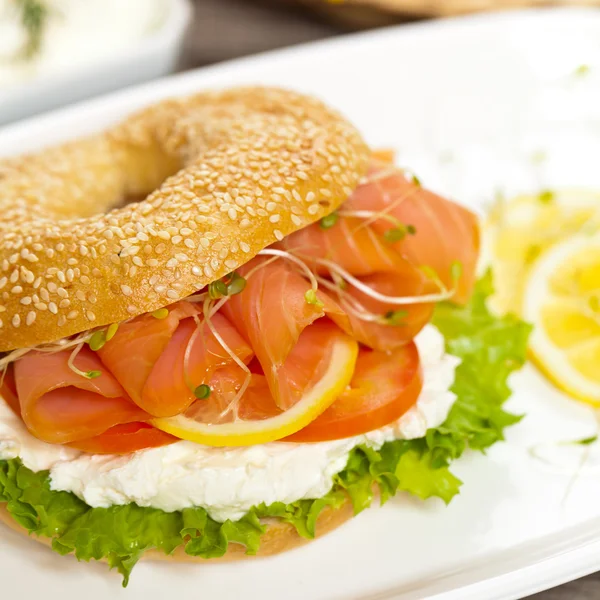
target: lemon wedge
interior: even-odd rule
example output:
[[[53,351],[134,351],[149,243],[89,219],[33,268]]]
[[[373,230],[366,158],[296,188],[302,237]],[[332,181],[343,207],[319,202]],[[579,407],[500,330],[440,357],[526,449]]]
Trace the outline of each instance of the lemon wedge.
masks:
[[[264,443],[281,439],[298,431],[309,424],[334,402],[344,391],[350,383],[353,375],[358,354],[358,343],[347,334],[340,334],[333,345],[330,363],[322,378],[311,388],[290,409],[270,418],[254,420],[241,420],[220,424],[209,424],[201,422],[183,414],[172,417],[155,419],[151,422],[154,426],[179,438],[210,446],[244,446]]]
[[[560,388],[574,397],[595,405],[600,405],[600,234],[591,236],[578,235],[556,244],[544,253],[532,266],[524,286],[523,317],[535,326],[530,341],[530,349],[532,357],[542,371]]]
[[[583,232],[592,233],[600,231],[600,193],[574,188],[554,191],[547,191],[532,195],[521,195],[509,201],[498,200],[490,212],[485,226],[484,239],[484,254],[493,265],[495,293],[490,302],[491,308],[500,314],[511,312],[521,314],[525,287],[532,267],[540,256],[553,245],[569,237]]]

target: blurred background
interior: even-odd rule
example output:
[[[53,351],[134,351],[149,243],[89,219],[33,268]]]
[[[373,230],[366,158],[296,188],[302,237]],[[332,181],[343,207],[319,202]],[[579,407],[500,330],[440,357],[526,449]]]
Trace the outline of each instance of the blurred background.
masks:
[[[577,1],[571,0],[363,0],[194,0],[195,14],[192,28],[185,47],[183,67],[198,66],[235,57],[350,32],[400,23],[406,23],[429,18],[493,10],[503,10],[527,7],[559,5],[600,5],[598,0]]]
[[[173,71],[198,67],[242,56],[356,31],[431,18],[494,10],[544,6],[600,4],[599,0],[0,0],[0,125],[72,102],[158,77]]]

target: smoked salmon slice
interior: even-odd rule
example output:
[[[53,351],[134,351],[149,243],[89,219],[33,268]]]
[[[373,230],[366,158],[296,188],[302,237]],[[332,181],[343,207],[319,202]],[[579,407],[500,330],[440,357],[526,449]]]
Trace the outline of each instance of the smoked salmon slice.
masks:
[[[30,431],[41,440],[51,443],[66,443],[93,437],[114,426],[125,423],[148,420],[151,416],[128,399],[126,392],[109,371],[105,369],[98,356],[87,348],[83,348],[74,360],[75,367],[84,372],[97,371],[102,373],[91,380],[73,371],[68,364],[72,351],[67,350],[54,353],[30,352],[15,362],[14,370],[15,385],[19,400],[21,416]]]
[[[369,227],[365,227],[363,221],[355,218],[339,217],[336,223],[325,229],[317,223],[295,232],[280,242],[278,246],[297,255],[306,261],[311,269],[322,275],[329,275],[329,269],[324,265],[318,263],[315,259],[325,259],[341,267],[353,275],[358,277],[376,272],[390,272],[411,273],[415,269],[405,260],[387,243]]]
[[[150,314],[144,315],[121,325],[115,336],[98,351],[99,357],[134,402],[145,411],[156,417],[174,416],[186,410],[195,400],[194,390],[200,385],[207,384],[216,370],[232,362],[232,358],[215,337],[200,314],[200,307],[188,302],[180,302],[168,308],[168,315],[161,319]],[[233,353],[243,361],[248,361],[253,355],[252,349],[223,315],[217,314],[212,317],[212,325]]]
[[[249,279],[243,292],[230,298],[222,310],[229,320],[234,323],[254,351],[264,373],[276,405],[285,410],[294,404],[301,396],[303,391],[295,379],[295,364],[308,357],[301,357],[302,347],[299,341],[303,335],[308,336],[308,330],[312,324],[326,316],[336,314],[343,321],[345,313],[324,293],[318,294],[319,302],[311,304],[307,302],[305,295],[310,288],[310,283],[282,258],[272,261],[258,256],[242,268],[240,273]],[[337,335],[337,327],[322,329],[320,344],[312,348],[314,356],[310,357],[310,364],[314,366],[328,349],[331,337]]]
[[[250,421],[271,418],[283,412],[274,400],[268,379],[265,375],[259,362],[255,361],[251,366],[250,381],[238,403],[235,410],[231,410],[233,402],[248,375],[239,368],[232,366],[217,371],[210,382],[211,393],[208,399],[196,401],[185,414],[204,423],[220,424],[238,419]],[[299,399],[303,392],[311,389],[321,378],[329,366],[334,346],[338,338],[346,335],[327,318],[322,318],[305,328],[300,334],[298,340],[281,368],[279,379],[284,380],[291,391],[292,402]]]
[[[331,316],[332,320],[358,341],[374,350],[391,351],[411,341],[431,319],[434,308],[434,303],[415,303],[404,305],[394,305],[377,300],[358,289],[348,286],[344,291],[340,290],[336,298],[347,319],[339,317],[336,313]],[[394,273],[374,273],[360,279],[371,289],[388,296],[420,296],[437,291],[432,283],[423,279],[419,272],[412,277]],[[358,315],[352,303],[353,299],[357,301],[361,309],[365,309],[371,315],[379,315],[385,320],[380,323],[366,320]],[[330,291],[330,295],[334,296],[336,292]]]
[[[390,243],[394,250],[418,267],[427,267],[434,270],[447,288],[457,287],[453,299],[457,303],[465,303],[472,293],[476,278],[476,268],[480,245],[480,233],[478,217],[466,208],[423,188],[416,182],[407,178],[404,174],[396,170],[391,171],[372,169],[367,182],[359,186],[344,205],[344,210],[370,211],[391,216],[403,224],[414,226],[415,235],[406,235],[402,240]],[[393,226],[383,218],[374,218],[368,225],[376,232],[382,235]],[[462,272],[458,282],[453,281],[452,266],[456,262],[460,263]]]
[[[356,218],[340,217],[334,225],[325,229],[318,224],[312,225],[289,236],[279,246],[308,261],[310,266],[323,275],[332,274],[327,267],[318,263],[316,259],[324,259],[336,264],[374,290],[389,296],[420,296],[438,291],[435,285],[417,268],[361,220]],[[327,286],[327,294],[338,302],[340,310],[332,311],[331,318],[344,330],[360,342],[374,349],[387,351],[395,348],[411,340],[431,319],[434,303],[418,302],[405,305],[396,305],[382,302],[374,299],[350,284],[343,288]],[[395,325],[374,322],[357,316],[362,312],[370,313],[371,317],[381,317],[399,310],[403,313],[402,319]]]

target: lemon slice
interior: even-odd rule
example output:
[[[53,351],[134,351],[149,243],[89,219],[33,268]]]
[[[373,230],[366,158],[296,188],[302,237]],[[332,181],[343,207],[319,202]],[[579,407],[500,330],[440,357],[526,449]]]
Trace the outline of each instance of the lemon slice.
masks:
[[[353,375],[358,354],[358,344],[352,337],[343,334],[334,342],[329,366],[321,379],[295,404],[284,412],[266,419],[250,421],[240,420],[229,423],[217,424],[208,424],[197,421],[183,414],[172,417],[152,420],[154,426],[179,438],[210,446],[243,446],[264,443],[280,439],[298,431],[309,424],[336,400],[349,385]]]
[[[524,290],[532,266],[543,253],[555,244],[569,237],[583,232],[591,233],[600,231],[600,193],[576,188],[530,195],[521,195],[509,201],[498,201],[490,212],[485,227],[483,254],[493,266],[495,293],[491,299],[490,307],[501,315],[509,311],[521,315]]]
[[[541,256],[532,267],[524,289],[523,317],[535,326],[530,340],[530,349],[533,359],[541,369],[557,386],[576,398],[600,406],[600,235],[584,236],[579,235],[557,244]]]

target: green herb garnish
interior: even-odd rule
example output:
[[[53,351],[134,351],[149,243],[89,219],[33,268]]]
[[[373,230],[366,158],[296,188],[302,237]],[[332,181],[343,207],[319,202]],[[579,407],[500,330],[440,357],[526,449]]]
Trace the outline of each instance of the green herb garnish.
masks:
[[[406,236],[406,230],[404,227],[400,228],[392,228],[385,231],[383,235],[384,239],[388,242],[393,243],[400,241]]]
[[[416,234],[416,229],[414,226],[409,224],[410,225],[400,225],[397,227],[386,230],[383,235],[384,239],[388,242],[393,243],[400,241],[405,238],[407,234],[412,235]]]
[[[319,307],[323,307],[324,305],[319,299],[314,289],[311,288],[305,292],[305,299],[306,303],[311,305],[315,305]]]
[[[94,332],[88,342],[90,349],[95,352],[101,349],[105,344],[107,340],[106,334],[106,330],[99,330]]]
[[[555,198],[555,194],[553,191],[549,190],[543,190],[538,196],[538,200],[543,204],[549,204],[553,202]]]
[[[206,399],[210,396],[211,392],[211,387],[205,384],[201,384],[194,389],[194,395],[196,398],[201,400]]]
[[[403,310],[395,310],[393,311],[389,311],[384,315],[387,324],[394,326],[401,326],[405,325],[404,319],[408,314],[408,312]]]
[[[221,298],[228,295],[227,285],[221,280],[216,280],[208,285],[208,293],[210,298],[214,300]]]
[[[576,440],[571,442],[567,442],[567,444],[580,445],[590,445],[598,440],[598,435],[594,435],[589,437],[578,440]]]
[[[245,288],[247,283],[246,279],[238,274],[237,272],[233,272],[229,277],[229,281],[227,285],[227,295],[232,296],[242,292]]]
[[[43,39],[45,25],[49,14],[48,8],[45,3],[39,0],[15,0],[21,12],[21,23],[27,34],[27,41],[22,51],[23,58],[30,59],[39,53]]]
[[[328,215],[320,219],[319,224],[321,228],[325,230],[331,228],[336,224],[339,219],[338,213],[334,211]]]
[[[151,313],[154,318],[161,320],[167,318],[169,314],[169,310],[166,308],[160,308]]]
[[[450,268],[451,277],[453,282],[457,282],[460,278],[462,274],[462,263],[459,261],[453,261]]]
[[[109,326],[106,333],[106,340],[107,342],[111,340],[115,335],[117,332],[119,325],[118,323],[114,323],[110,325]],[[167,310],[167,315],[168,313],[168,309],[164,309]]]
[[[94,379],[100,377],[102,374],[102,372],[98,370],[93,370],[89,371],[85,374],[86,378],[90,379]]]

